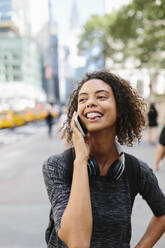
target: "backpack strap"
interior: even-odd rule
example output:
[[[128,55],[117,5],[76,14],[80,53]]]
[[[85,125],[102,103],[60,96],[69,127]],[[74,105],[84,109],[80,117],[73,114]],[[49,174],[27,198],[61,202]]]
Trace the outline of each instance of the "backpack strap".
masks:
[[[140,170],[140,164],[137,158],[132,155],[125,153],[125,165],[126,171],[128,178],[129,185],[131,198],[131,205],[132,207],[135,199],[135,198],[139,191],[139,186]]]
[[[67,166],[67,168],[69,171],[69,178],[70,182],[72,181],[73,171],[73,162],[75,159],[75,152],[73,147],[72,147],[64,151],[63,157],[64,155],[65,166]]]

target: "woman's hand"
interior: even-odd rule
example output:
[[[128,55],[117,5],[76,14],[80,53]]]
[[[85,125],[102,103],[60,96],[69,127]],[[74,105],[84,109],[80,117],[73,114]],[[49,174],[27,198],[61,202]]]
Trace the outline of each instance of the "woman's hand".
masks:
[[[90,136],[89,132],[84,138],[83,136],[79,130],[76,124],[75,120],[76,112],[74,112],[73,115],[71,123],[72,133],[73,131],[72,138],[73,144],[75,149],[76,159],[76,160],[83,161],[87,161],[89,156],[90,151],[89,148],[89,140]]]

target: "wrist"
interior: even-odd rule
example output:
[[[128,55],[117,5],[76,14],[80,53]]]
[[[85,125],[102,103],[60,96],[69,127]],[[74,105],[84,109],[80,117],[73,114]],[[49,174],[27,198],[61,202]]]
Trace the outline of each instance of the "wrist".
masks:
[[[79,166],[79,165],[83,166],[87,166],[88,161],[88,157],[84,157],[86,158],[76,158],[74,161],[74,166]]]

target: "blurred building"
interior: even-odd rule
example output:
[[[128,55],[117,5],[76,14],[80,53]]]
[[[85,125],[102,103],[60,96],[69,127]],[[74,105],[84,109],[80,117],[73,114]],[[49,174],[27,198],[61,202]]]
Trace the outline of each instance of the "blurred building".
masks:
[[[35,87],[42,88],[41,74],[41,70],[40,55],[36,45],[36,43],[31,40],[15,35],[16,36],[10,37],[9,38],[8,33],[7,31],[5,36],[5,34],[1,35],[1,31],[0,33],[0,82],[11,82],[17,81],[15,82],[21,81],[22,83],[34,85]]]
[[[78,54],[78,50],[79,36],[81,34],[82,28],[79,18],[79,14],[77,5],[76,0],[72,0],[72,4],[70,16],[70,34],[66,42],[65,43],[64,50],[63,65],[65,69],[64,73],[65,83],[65,95],[66,99],[70,95],[78,81],[81,79],[85,71],[86,67],[86,59],[85,57]]]
[[[59,56],[59,70],[60,88],[60,95],[61,101],[64,105],[66,103],[69,97],[69,96],[73,90],[74,86],[74,78],[75,70],[71,66],[69,62],[69,57],[70,53],[69,48],[67,45],[62,45],[64,44],[60,43]]]
[[[14,95],[12,92],[12,85],[24,85],[21,90],[22,93],[23,89],[28,97],[29,96],[30,100],[35,104],[35,102],[43,101],[45,95],[42,88],[41,67],[41,63],[40,54],[36,43],[30,36],[30,22],[28,18],[28,1],[16,0],[0,0],[0,85],[2,89],[2,85],[6,92],[4,97],[7,102],[7,94],[9,95],[10,101],[12,97],[14,102],[17,100],[14,98],[19,98],[18,95],[19,90],[17,90],[17,94]],[[31,99],[30,94],[32,88],[34,92],[40,92],[41,94],[36,93],[36,95],[32,94],[34,99]],[[0,97],[1,102],[4,101],[2,93]],[[21,93],[21,98],[24,95]],[[5,88],[5,83],[7,87]]]
[[[48,1],[49,7],[49,20],[38,33],[36,36],[36,39],[39,45],[42,56],[42,62],[43,68],[42,72],[43,72],[42,76],[43,78],[44,88],[47,94],[47,101],[52,104],[58,103],[60,102],[59,81],[59,54],[58,50],[59,50],[58,38],[57,27],[54,16],[56,12],[55,5],[55,1],[50,0]]]
[[[11,28],[13,30],[17,31],[20,35],[29,36],[30,34],[30,25],[29,12],[30,10],[29,5],[29,1],[27,0],[0,0],[0,27],[4,29],[7,27]]]
[[[69,57],[69,62],[71,66],[75,69],[86,66],[85,65],[86,61],[84,56],[80,56],[78,53],[78,49],[79,35],[81,34],[82,28],[80,24],[79,17],[78,9],[77,7],[76,0],[72,0],[72,5],[70,19],[70,35],[68,38],[68,44],[70,52]],[[80,76],[81,78],[81,75]]]

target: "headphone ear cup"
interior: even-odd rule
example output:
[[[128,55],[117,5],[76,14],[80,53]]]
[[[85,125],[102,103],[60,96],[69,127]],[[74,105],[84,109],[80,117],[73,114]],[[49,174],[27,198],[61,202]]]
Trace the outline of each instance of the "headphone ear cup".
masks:
[[[115,160],[109,169],[107,175],[108,180],[113,181],[117,181],[119,179],[123,172],[124,168],[124,167],[123,163],[119,160]],[[88,160],[88,174],[91,176],[98,176],[100,175],[100,171],[99,166],[95,158],[91,156],[90,156]]]
[[[99,176],[100,175],[100,171],[99,166],[95,158],[91,156],[90,156],[88,160],[88,174],[92,176],[94,175],[95,176]]]
[[[107,175],[110,180],[113,181],[117,181],[120,177],[122,175],[123,169],[123,165],[121,161],[119,160],[115,160],[112,165],[111,165],[109,170],[108,171]]]

